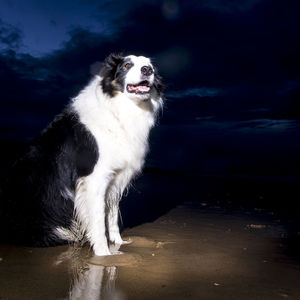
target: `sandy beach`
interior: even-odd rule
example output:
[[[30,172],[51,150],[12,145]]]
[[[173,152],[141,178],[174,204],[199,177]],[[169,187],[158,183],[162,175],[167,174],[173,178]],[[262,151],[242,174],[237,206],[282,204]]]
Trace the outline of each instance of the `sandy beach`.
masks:
[[[300,262],[289,254],[287,240],[288,234],[284,225],[269,216],[253,211],[231,210],[202,203],[183,203],[154,221],[125,230],[122,235],[126,239],[131,241],[129,245],[124,245],[119,249],[112,245],[112,251],[120,251],[124,253],[106,257],[94,257],[89,247],[65,246],[50,248],[34,248],[0,245],[0,299],[300,299]]]

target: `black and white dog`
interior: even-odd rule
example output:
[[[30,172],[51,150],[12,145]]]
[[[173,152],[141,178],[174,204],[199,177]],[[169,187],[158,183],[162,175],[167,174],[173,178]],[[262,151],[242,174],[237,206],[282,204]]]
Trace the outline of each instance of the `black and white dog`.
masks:
[[[110,255],[109,242],[120,244],[125,243],[121,238],[118,224],[119,202],[124,191],[134,176],[141,171],[148,147],[148,135],[155,122],[156,116],[163,103],[162,86],[159,75],[148,58],[141,56],[125,56],[112,54],[105,60],[100,72],[69,104],[66,108],[49,126],[41,135],[34,140],[25,156],[16,162],[9,175],[4,193],[4,223],[8,239],[37,246],[48,246],[62,244],[68,242],[85,240],[91,244],[96,255]]]

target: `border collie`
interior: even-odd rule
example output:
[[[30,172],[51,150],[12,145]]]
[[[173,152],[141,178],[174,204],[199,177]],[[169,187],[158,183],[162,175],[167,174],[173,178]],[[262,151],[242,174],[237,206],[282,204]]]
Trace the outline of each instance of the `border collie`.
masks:
[[[118,224],[119,202],[124,191],[134,176],[141,171],[148,148],[148,138],[150,129],[155,123],[156,115],[163,103],[163,95],[161,79],[148,57],[130,55],[125,57],[120,54],[111,54],[106,59],[99,74],[69,103],[65,109],[33,142],[24,156],[14,164],[7,179],[7,184],[4,190],[4,222],[2,227],[7,239],[35,246],[52,246],[77,241],[89,241],[96,255],[110,255],[109,242],[117,244],[126,243],[121,238]]]

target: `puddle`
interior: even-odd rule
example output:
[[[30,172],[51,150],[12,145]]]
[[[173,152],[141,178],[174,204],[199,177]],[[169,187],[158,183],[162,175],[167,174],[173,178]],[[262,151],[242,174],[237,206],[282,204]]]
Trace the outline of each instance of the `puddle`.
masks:
[[[95,256],[91,257],[88,261],[88,263],[95,265],[108,266],[132,266],[136,265],[140,260],[141,262],[141,256],[137,254],[131,253],[124,253],[120,254],[107,256],[100,257],[102,256]]]
[[[197,206],[188,204],[176,208],[155,221],[125,230],[122,237],[133,242],[123,245],[119,248],[112,246],[111,251],[122,254],[100,257],[94,256],[89,247],[66,246],[49,248],[34,248],[0,245],[0,299],[117,299],[270,299],[300,299],[300,264],[284,255],[282,237],[285,231],[282,226],[268,220],[259,219],[256,215],[251,215],[240,212],[226,211],[201,205]],[[263,228],[257,225],[264,224]]]

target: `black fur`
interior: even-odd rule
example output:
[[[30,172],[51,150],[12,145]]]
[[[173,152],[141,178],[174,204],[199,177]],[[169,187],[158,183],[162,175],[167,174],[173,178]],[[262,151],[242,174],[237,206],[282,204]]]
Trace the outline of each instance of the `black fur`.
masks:
[[[115,95],[117,91],[122,91],[124,88],[124,80],[123,83],[120,80],[116,82],[116,74],[120,75],[120,66],[124,61],[124,56],[121,54],[110,54],[105,60],[99,75],[103,77],[102,83],[101,81],[103,92],[108,94],[111,97],[115,96]]]
[[[59,115],[41,135],[35,139],[24,156],[14,164],[6,180],[1,201],[4,201],[4,215],[1,220],[2,238],[5,233],[5,240],[37,246],[48,246],[66,243],[53,235],[53,231],[57,226],[70,227],[73,215],[74,205],[73,199],[66,194],[66,188],[70,191],[74,191],[76,180],[91,173],[98,158],[98,151],[96,141],[83,124],[79,122],[77,114],[70,109],[66,109],[63,114]]]
[[[163,95],[165,88],[164,84],[162,83],[162,79],[160,75],[158,73],[156,68],[154,66],[154,74],[155,74],[153,86],[154,90],[157,94],[159,97],[163,97]]]

